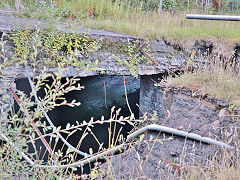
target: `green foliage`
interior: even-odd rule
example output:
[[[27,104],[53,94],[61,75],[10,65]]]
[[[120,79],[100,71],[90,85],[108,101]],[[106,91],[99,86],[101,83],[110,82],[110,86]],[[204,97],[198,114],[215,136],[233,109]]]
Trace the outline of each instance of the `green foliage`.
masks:
[[[30,153],[28,151],[29,143],[34,145],[35,139],[36,128],[41,128],[45,134],[51,128],[41,121],[40,121],[43,117],[41,110],[32,99],[20,91],[17,91],[17,95],[20,102],[20,111],[18,112],[12,111],[10,115],[8,115],[8,122],[4,121],[4,113],[0,113],[0,117],[1,133],[4,132],[4,135],[12,142],[2,142],[0,150],[0,176],[3,180],[4,178],[11,179],[14,177],[22,179],[54,179],[65,178],[69,177],[70,172],[65,169],[55,168],[57,169],[45,168],[38,168],[29,165],[26,161],[22,159],[22,152],[28,155],[31,159],[35,159],[35,163],[40,164],[44,162],[42,160],[38,160],[39,156],[38,152]],[[47,112],[57,106],[61,106],[65,105],[72,106],[76,106],[81,105],[75,101],[67,102],[63,96],[67,93],[74,90],[80,90],[83,88],[80,86],[75,86],[77,79],[71,78],[66,84],[61,84],[61,75],[55,77],[46,73],[42,72],[42,74],[37,78],[36,89],[40,89],[40,86],[46,85],[46,80],[51,76],[54,80],[52,86],[45,90],[46,94],[42,102]],[[65,154],[64,160],[61,159],[59,154],[57,152],[55,156],[55,161],[50,158],[48,163],[59,164],[59,165],[65,161],[69,158],[69,154]],[[1,74],[0,79],[5,82],[7,77]],[[5,101],[8,97],[3,95],[2,100]],[[54,134],[47,135],[51,138],[55,137]],[[1,110],[5,104],[1,103]],[[4,67],[2,67],[0,71],[4,71]],[[31,108],[34,108],[34,111],[30,111]],[[61,88],[61,91],[57,89]],[[57,100],[59,101],[57,104]]]
[[[125,15],[129,13],[130,9],[129,4],[125,1],[116,0],[114,3],[110,0],[109,1],[103,0],[87,0],[89,1],[81,0],[74,0],[68,1],[64,0],[60,3],[57,3],[57,7],[64,8],[66,12],[66,16],[68,17],[75,18],[94,17],[102,17],[100,18],[107,17],[112,17],[114,18],[125,17]]]
[[[135,122],[134,117],[119,117],[120,109],[115,111],[114,106],[111,110],[111,118],[105,121],[104,116],[101,120],[93,121],[93,117],[89,122],[84,121],[80,124],[78,121],[76,125],[67,124],[65,129],[61,127],[52,127],[46,124],[46,121],[43,121],[44,116],[42,110],[33,98],[34,91],[29,96],[18,90],[13,95],[20,108],[18,112],[13,109],[10,114],[3,111],[4,107],[11,105],[4,102],[11,97],[8,94],[2,95],[0,105],[1,109],[0,118],[0,133],[4,133],[8,140],[0,145],[0,177],[4,179],[14,177],[22,179],[56,179],[77,178],[74,174],[76,167],[60,168],[39,168],[27,162],[22,153],[26,154],[35,164],[44,165],[57,165],[69,164],[77,160],[76,152],[69,148],[64,153],[61,148],[55,149],[59,138],[56,134],[56,131],[67,134],[67,138],[86,127],[81,138],[79,136],[79,143],[77,149],[86,135],[90,134],[96,137],[93,133],[91,129],[95,124],[101,124],[105,123],[112,124],[114,121],[113,131],[109,132],[111,138],[111,147],[115,146],[117,142],[124,140],[120,133],[115,138],[115,133],[117,123],[125,124]],[[62,34],[56,42],[51,40],[52,34],[45,31],[41,33],[40,29],[36,32],[29,30],[16,32],[12,35],[15,47],[15,56],[19,63],[37,63],[31,60],[37,57],[42,50],[45,53],[51,50],[54,58],[62,48],[65,48],[65,54],[70,55],[77,50],[86,53],[86,47],[90,51],[92,44],[87,41],[77,42],[75,35],[66,35]],[[65,99],[65,95],[72,91],[80,90],[83,88],[78,82],[80,80],[74,77],[66,79],[64,83],[61,80],[62,74],[64,70],[62,66],[63,61],[58,64],[58,72],[54,74],[46,74],[44,68],[34,80],[34,85],[37,92],[43,88],[46,95],[39,100],[47,113],[58,106],[68,106],[72,107],[79,106],[80,102],[73,101],[69,102]],[[54,153],[50,153],[46,162],[40,159],[40,154],[35,147],[35,142],[40,139],[46,147],[48,146],[42,140],[37,130],[39,128],[43,131],[43,138],[47,137],[56,144],[50,147]],[[5,58],[6,53],[5,48],[6,43],[1,40],[1,58],[5,61],[0,66],[0,80],[4,82],[4,89],[8,90],[11,87],[8,82],[7,70],[5,65],[9,60]],[[89,176],[93,178],[98,176],[98,173],[93,173],[94,168]],[[28,150],[30,144],[35,148],[32,154]],[[90,147],[89,151],[94,157],[95,153]],[[53,80],[49,85],[49,78]],[[46,148],[44,153],[50,151]],[[99,151],[104,150],[100,147]],[[99,142],[97,137],[95,141]]]
[[[39,67],[46,65],[52,67],[56,67],[60,63],[64,66],[69,65],[73,66],[79,70],[87,70],[96,68],[98,61],[93,62],[91,57],[91,53],[96,51],[98,48],[97,42],[84,35],[80,35],[72,33],[66,33],[51,29],[52,30],[41,30],[39,29],[35,31],[26,29],[22,31],[17,30],[12,34],[11,38],[13,41],[15,49],[15,55],[12,59],[12,61],[6,62],[6,65],[9,65],[15,62],[33,64]]]
[[[10,7],[14,7],[14,1],[12,0],[1,0],[0,3],[0,7],[4,7],[5,8]]]
[[[56,4],[50,4],[50,2],[43,1],[39,1],[39,3],[37,6],[34,4],[28,3],[23,1],[25,8],[26,9],[22,12],[22,16],[30,17],[31,18],[35,18],[46,21],[51,24],[54,24],[59,23],[59,22],[64,20],[65,17],[66,19],[66,12],[64,8],[59,8],[54,5]]]
[[[36,128],[41,128],[44,136],[50,138],[50,143],[54,138],[56,143],[58,142],[58,138],[55,133],[57,130],[68,135],[67,137],[69,137],[78,131],[83,131],[84,127],[86,127],[81,138],[79,136],[79,146],[86,135],[90,134],[95,137],[91,129],[94,125],[106,123],[110,124],[114,123],[113,128],[115,133],[115,126],[119,123],[124,124],[136,121],[128,117],[124,118],[119,116],[120,110],[119,108],[115,113],[114,106],[111,110],[111,118],[105,121],[104,116],[101,120],[93,121],[93,118],[88,122],[84,121],[75,125],[67,124],[65,129],[60,127],[54,129],[46,124],[46,122],[40,120],[44,117],[41,110],[35,101],[31,98],[32,94],[29,96],[20,91],[16,91],[19,98],[21,108],[19,112],[12,111],[8,118],[8,122],[3,122],[3,113],[0,114],[1,127],[5,127],[2,131],[9,140],[9,141],[2,144],[0,150],[0,177],[3,178],[15,177],[21,179],[64,179],[74,177],[75,167],[63,168],[39,168],[29,165],[26,160],[22,158],[22,152],[26,154],[35,164],[56,165],[68,164],[77,161],[75,153],[72,149],[68,148],[66,152],[61,151],[62,148],[54,149],[54,156],[49,155],[47,161],[45,162],[39,158],[39,152],[35,149],[35,153],[30,153],[28,150],[29,144],[34,146],[35,142],[40,139],[37,135]],[[81,105],[74,100],[71,102],[67,102],[63,95],[69,92],[82,89],[82,86],[76,83],[79,79],[74,78],[68,79],[66,83],[62,84],[61,81],[62,70],[60,67],[59,72],[56,76],[50,74],[46,74],[43,70],[41,73],[36,79],[35,85],[37,92],[40,88],[44,88],[46,95],[41,101],[42,105],[47,113],[57,106],[68,106],[72,107]],[[113,133],[112,138],[114,145],[123,137],[118,133],[117,139]],[[50,76],[53,80],[52,85],[46,85]],[[97,177],[97,173],[93,174],[94,169],[92,169],[90,176]],[[90,148],[88,153],[95,155],[92,149]],[[6,80],[6,76],[1,76],[1,79]],[[5,105],[1,102],[1,108]],[[103,150],[101,147],[99,151]],[[56,144],[52,146],[55,147]]]
[[[178,9],[178,7],[180,7],[176,1],[177,0],[167,0],[163,1],[163,10],[168,11],[174,11]]]
[[[146,52],[148,52],[150,51],[149,47],[149,43],[148,41],[143,43],[142,45],[139,41],[139,40],[134,41],[136,42],[130,42],[129,40],[127,48],[125,49],[126,57],[120,58],[121,57],[116,57],[115,59],[118,64],[119,65],[123,65],[127,66],[129,70],[132,75],[132,76],[137,77],[138,75],[138,69],[140,64],[147,63],[152,63],[143,55],[142,55],[140,46],[142,46],[145,48],[141,48]]]

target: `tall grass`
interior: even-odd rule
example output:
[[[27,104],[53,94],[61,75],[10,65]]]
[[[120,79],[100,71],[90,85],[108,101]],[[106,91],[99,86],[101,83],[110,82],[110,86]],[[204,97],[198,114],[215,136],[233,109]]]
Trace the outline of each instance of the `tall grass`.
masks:
[[[172,37],[176,39],[184,38],[185,39],[190,39],[198,37],[201,38],[214,38],[225,37],[234,41],[238,41],[240,38],[240,24],[236,22],[211,21],[191,20],[187,20],[185,17],[186,13],[191,13],[193,10],[183,11],[178,11],[177,9],[173,12],[166,11],[161,14],[156,10],[143,11],[143,4],[139,3],[137,7],[135,3],[128,0],[117,0],[114,2],[110,0],[73,0],[69,1],[63,0],[58,0],[57,7],[64,8],[67,12],[67,17],[77,20],[81,26],[89,28],[102,29],[139,36],[164,37]],[[201,13],[200,8],[198,11],[194,10],[194,13]]]
[[[240,24],[235,22],[224,22],[193,20],[186,20],[185,16],[187,12],[178,12],[174,14],[167,12],[163,13],[160,17],[157,12],[151,12],[139,13],[133,12],[126,16],[121,18],[115,19],[110,17],[100,18],[88,18],[80,19],[79,21],[82,26],[89,28],[104,29],[117,32],[122,33],[139,36],[162,37],[170,37],[176,39],[182,39],[189,40],[195,38],[226,38],[231,40],[235,42],[239,41],[240,37]]]
[[[240,106],[240,65],[236,59],[236,58],[227,57],[223,58],[217,57],[205,57],[205,61],[197,65],[195,62],[191,63],[190,66],[192,70],[189,70],[189,66],[188,68],[187,65],[185,71],[179,75],[170,76],[163,80],[160,84],[167,87],[177,87],[181,89],[184,88],[191,90],[193,92],[199,92],[204,95],[207,94],[211,95],[214,98],[225,100],[229,102],[235,106]]]
[[[235,43],[240,40],[240,24],[237,22],[215,21],[197,20],[187,20],[185,16],[188,13],[202,13],[202,8],[193,10],[189,9],[181,10],[177,9],[165,11],[160,15],[157,9],[153,9],[145,11],[142,3],[133,3],[133,1],[125,0],[70,0],[72,1],[64,0],[55,0],[56,7],[50,9],[50,0],[46,0],[46,5],[43,7],[39,6],[35,7],[33,0],[22,0],[23,4],[26,8],[26,12],[30,8],[29,13],[24,13],[28,16],[37,18],[51,15],[64,17],[63,19],[72,24],[69,25],[73,26],[72,20],[77,23],[76,25],[88,28],[101,29],[138,36],[161,37],[169,37],[177,39],[191,40],[197,38],[226,38]],[[7,0],[3,0],[4,3],[10,3],[13,1]],[[47,11],[56,11],[56,13],[50,13]],[[48,12],[44,16],[44,10]],[[49,19],[47,16],[43,19]]]
[[[65,0],[57,2],[57,6],[63,8],[65,8],[68,13],[70,17],[76,15],[74,14],[79,14],[84,15],[88,17],[102,18],[109,17],[116,19],[124,18],[131,14],[131,6],[129,2],[125,0],[124,1],[116,0],[115,2],[103,0],[74,0],[68,1]]]

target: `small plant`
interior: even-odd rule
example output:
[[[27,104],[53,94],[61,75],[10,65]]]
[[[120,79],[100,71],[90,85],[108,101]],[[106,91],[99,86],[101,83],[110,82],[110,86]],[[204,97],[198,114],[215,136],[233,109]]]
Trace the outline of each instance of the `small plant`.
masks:
[[[40,159],[38,159],[38,152],[32,153],[28,153],[29,144],[32,144],[34,146],[36,134],[43,140],[45,138],[40,136],[40,131],[37,129],[41,128],[43,132],[47,132],[49,128],[46,124],[40,121],[43,117],[42,110],[37,106],[36,108],[36,103],[31,100],[31,97],[29,97],[22,92],[18,90],[15,94],[9,86],[5,86],[12,94],[16,101],[20,107],[20,112],[16,112],[12,111],[10,115],[8,115],[8,121],[3,121],[5,118],[5,113],[1,113],[0,119],[1,129],[1,138],[3,137],[2,133],[8,138],[8,142],[5,142],[1,145],[0,162],[1,160],[0,173],[1,178],[11,178],[15,177],[27,179],[37,179],[40,177],[50,179],[69,176],[65,169],[51,169],[41,168],[30,166],[27,162],[22,160],[23,156],[22,153],[27,154],[31,159],[35,159],[35,163],[40,164],[44,162]],[[74,101],[69,103],[63,98],[64,94],[70,91],[79,90],[83,87],[75,87],[74,85],[76,81],[75,79],[71,79],[68,84],[62,85],[58,78],[55,78],[54,82],[51,88],[50,87],[45,89],[46,95],[44,99],[46,101],[42,101],[44,107],[47,112],[57,106],[66,105],[73,106],[80,105]],[[50,76],[42,72],[42,75],[38,77],[38,80],[36,84],[36,89],[45,84],[46,79]],[[52,155],[52,158],[49,159],[49,163],[51,162],[58,163],[62,163],[62,160],[58,161],[60,157],[59,154]],[[1,75],[0,80],[6,82],[6,76]],[[62,89],[61,91],[53,91],[53,89],[58,87]],[[6,104],[1,103],[1,110]],[[56,102],[59,99],[64,102],[56,103]],[[52,133],[48,137],[53,138]],[[1,68],[2,72],[4,72],[4,68]],[[30,111],[33,107],[35,111]],[[7,99],[7,96],[2,97]]]
[[[69,102],[65,99],[64,95],[72,91],[81,90],[83,87],[76,81],[80,80],[75,77],[67,78],[66,84],[61,81],[62,74],[64,70],[63,65],[63,61],[58,64],[58,71],[55,75],[46,73],[44,68],[35,79],[32,92],[29,96],[18,90],[14,91],[8,82],[9,74],[6,74],[6,65],[11,61],[5,57],[6,52],[5,43],[2,37],[1,46],[1,59],[4,63],[0,65],[0,80],[5,83],[3,89],[9,92],[19,106],[19,111],[12,110],[10,114],[3,111],[5,107],[11,105],[5,103],[10,97],[8,94],[0,96],[1,100],[0,127],[0,136],[6,141],[1,146],[0,163],[1,161],[0,172],[0,178],[10,178],[14,177],[26,179],[40,179],[38,178],[51,179],[77,177],[74,173],[76,165],[68,166],[63,164],[72,164],[77,160],[76,151],[69,147],[65,153],[60,149],[55,147],[60,138],[58,134],[59,132],[67,134],[67,138],[71,136],[76,132],[85,130],[79,140],[78,148],[87,134],[91,134],[95,137],[91,129],[96,124],[101,124],[106,123],[113,124],[112,128],[109,132],[111,138],[109,140],[110,144],[109,148],[114,147],[118,142],[123,140],[120,132],[116,132],[116,124],[132,123],[134,119],[127,117],[128,118],[119,117],[120,109],[115,112],[113,107],[110,119],[106,120],[103,118],[94,122],[92,118],[89,122],[84,121],[75,125],[67,124],[66,128],[50,126],[43,120],[46,113],[59,106],[68,106],[72,107],[80,105],[80,102],[73,101]],[[37,58],[39,53],[52,51],[53,60],[58,54],[57,50],[64,48],[66,55],[72,55],[77,50],[85,54],[88,47],[88,52],[94,51],[94,42],[88,41],[81,37],[79,39],[73,35],[66,35],[62,34],[64,42],[59,45],[58,41],[51,41],[54,39],[44,39],[45,33],[38,30],[36,33],[30,30],[16,32],[13,36],[15,47],[15,60],[11,63],[18,63],[26,66],[30,63],[39,63]],[[45,148],[43,153],[38,151],[35,143],[40,139]],[[40,99],[36,98],[37,92],[42,89],[46,95]],[[43,161],[40,154],[46,154],[47,160]],[[35,149],[33,153],[28,152],[30,145]],[[89,153],[95,156],[97,152],[93,152],[90,147]],[[48,84],[49,78],[52,79],[52,83]],[[95,177],[96,175],[93,174],[89,176]],[[47,42],[46,47],[42,45]],[[51,140],[46,141],[46,137]],[[55,145],[50,146],[51,142]],[[48,38],[53,36],[49,34]],[[44,60],[40,63],[46,63]],[[99,150],[104,151],[101,147]],[[50,167],[45,168],[46,165]]]
[[[149,46],[149,42],[140,43],[139,40],[135,40],[137,41],[131,43],[129,40],[128,45],[125,51],[126,53],[126,57],[120,58],[121,57],[116,57],[115,59],[119,66],[124,65],[129,69],[129,70],[132,76],[137,77],[138,75],[138,69],[140,64],[147,63],[147,64],[152,62],[142,54],[141,51],[142,50],[148,53],[150,52]]]
[[[100,120],[93,121],[93,117],[89,122],[83,121],[74,125],[69,123],[64,127],[54,127],[47,125],[45,121],[42,120],[45,116],[40,106],[30,97],[34,96],[34,90],[28,97],[24,92],[18,91],[16,93],[10,90],[15,100],[21,108],[19,112],[12,111],[8,118],[8,122],[4,122],[4,113],[1,113],[0,120],[2,128],[2,132],[1,137],[7,137],[7,142],[3,144],[1,148],[0,161],[1,161],[0,172],[1,177],[9,177],[14,176],[20,178],[38,179],[40,176],[49,179],[74,177],[75,175],[76,166],[71,165],[77,161],[76,152],[69,147],[66,152],[62,152],[62,148],[56,148],[56,144],[59,140],[59,137],[56,132],[67,134],[67,138],[68,138],[78,131],[83,131],[83,133],[79,140],[78,148],[80,147],[82,142],[86,135],[90,134],[98,140],[92,131],[92,127],[97,124],[102,124],[106,123],[110,124],[109,135],[109,148],[113,148],[120,142],[124,140],[121,135],[121,129],[118,133],[115,126],[119,123],[123,124],[127,123],[132,124],[137,121],[130,117],[119,117],[120,109],[115,112],[115,108],[111,108],[111,114],[110,119],[105,120],[103,116]],[[75,83],[79,80],[75,77],[67,79],[67,82],[63,84],[61,80],[62,67],[59,67],[59,71],[57,75],[48,74],[43,71],[40,75],[36,77],[34,85],[36,90],[44,89],[45,95],[40,101],[40,102],[46,113],[58,106],[68,106],[72,107],[80,105],[80,102],[73,101],[69,102],[64,98],[64,94],[73,91],[80,90],[83,88],[79,83]],[[36,140],[41,140],[45,147],[44,152],[39,152],[35,146]],[[26,159],[22,160],[24,155],[28,156],[35,165],[31,165]],[[100,152],[94,152],[90,147],[89,154],[93,156]],[[28,150],[30,145],[35,149],[34,153],[30,153]],[[47,161],[40,158],[42,153],[48,157]],[[106,150],[102,148],[100,143],[99,143],[99,150],[101,152]],[[47,83],[50,77],[53,81],[51,85]],[[92,169],[91,176],[94,177],[98,174],[94,174]],[[6,76],[1,76],[2,80],[6,80]],[[42,135],[38,129],[42,129],[43,134]],[[50,139],[48,142],[44,139],[47,137]],[[49,146],[49,145],[51,141],[55,145]],[[1,103],[1,109],[5,104]],[[49,166],[48,168],[44,168],[44,166]],[[59,166],[59,168],[54,168],[55,166]],[[11,87],[3,87],[9,89]],[[65,164],[69,164],[69,167]]]
[[[15,31],[10,38],[14,44],[15,57],[12,58],[12,60],[5,62],[5,65],[10,65],[16,62],[22,64],[26,63],[33,64],[35,68],[45,66],[56,67],[58,63],[60,63],[65,66],[69,65],[73,66],[79,70],[92,70],[96,69],[99,60],[91,61],[91,53],[95,52],[98,48],[97,42],[91,39],[84,35],[79,35],[72,33],[64,33],[53,29],[49,30],[42,30],[38,29],[35,31],[26,29],[22,31]]]

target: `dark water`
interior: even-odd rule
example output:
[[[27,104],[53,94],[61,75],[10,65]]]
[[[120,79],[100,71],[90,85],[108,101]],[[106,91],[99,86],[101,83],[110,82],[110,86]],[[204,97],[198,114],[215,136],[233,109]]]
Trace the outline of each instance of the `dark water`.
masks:
[[[95,76],[91,77],[87,77],[83,78],[79,81],[80,85],[86,87],[80,91],[74,91],[69,93],[65,96],[68,101],[69,102],[75,99],[79,102],[82,102],[80,106],[72,108],[73,107],[65,106],[57,107],[53,110],[48,113],[48,114],[56,127],[60,126],[64,129],[68,123],[76,125],[76,121],[78,121],[80,125],[83,120],[88,122],[93,116],[95,120],[101,119],[101,115],[105,117],[105,119],[109,119],[112,107],[115,106],[115,109],[121,108],[120,115],[125,117],[130,115],[130,113],[126,103],[124,89],[123,80],[123,76]],[[136,104],[139,104],[140,80],[126,75],[126,83],[128,98],[131,108],[137,119],[139,116],[139,110]],[[110,124],[98,124],[93,127],[92,131],[95,135],[104,148],[108,148],[109,134],[108,129]],[[99,151],[99,145],[95,138],[89,133],[84,139],[81,145],[80,150],[84,152],[89,153],[89,149],[92,148],[94,153]],[[31,90],[29,85],[27,79],[18,79],[16,81],[17,89],[21,90],[28,94],[29,94]],[[78,145],[79,141],[82,136],[84,129],[83,127],[83,131],[78,131],[68,138],[68,142],[75,147]],[[122,127],[121,133],[125,138],[128,134],[128,133],[133,127],[128,124],[124,125],[117,124],[116,133]],[[37,150],[39,151],[41,146],[40,158],[46,161],[48,157],[47,152],[44,156],[44,147],[40,140],[36,142]],[[63,148],[63,143],[59,140],[56,147],[56,150]],[[84,173],[88,173],[90,168],[86,166],[83,169]],[[44,97],[44,93],[42,90],[38,93],[39,97]],[[106,89],[106,105],[105,102],[105,95],[104,82]],[[63,83],[67,80],[62,77],[62,81]],[[66,151],[67,147],[64,147],[62,151]],[[82,158],[79,154],[76,159]],[[61,134],[66,138],[67,134]],[[33,151],[32,147],[30,147],[30,151]],[[55,144],[54,140],[51,145]],[[80,173],[80,168],[77,172]],[[51,79],[49,83],[51,85]],[[47,138],[48,142],[50,140]]]

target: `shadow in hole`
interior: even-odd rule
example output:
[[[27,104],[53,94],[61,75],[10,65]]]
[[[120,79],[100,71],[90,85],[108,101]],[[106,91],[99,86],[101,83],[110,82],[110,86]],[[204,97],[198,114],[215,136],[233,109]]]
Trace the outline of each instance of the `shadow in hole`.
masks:
[[[76,125],[76,120],[81,124],[84,119],[87,123],[93,116],[95,120],[100,120],[102,115],[109,120],[112,106],[116,106],[115,110],[121,107],[120,116],[130,116],[130,113],[126,103],[122,76],[109,76],[97,76],[81,78],[81,79],[78,83],[85,87],[83,90],[70,92],[64,96],[69,103],[75,98],[77,102],[81,102],[81,105],[77,107],[61,106],[54,109],[48,112],[50,118],[56,127],[61,126],[63,130],[68,123]],[[96,140],[93,135],[89,134],[84,138],[80,147],[80,150],[89,154],[89,150],[91,147],[94,153],[99,151],[99,145],[97,140],[99,141],[103,148],[108,148],[109,138],[109,131],[108,133],[109,124],[98,124],[91,128],[93,133],[98,138]],[[135,115],[135,118],[139,118],[139,110],[136,104],[139,104],[140,80],[126,75],[126,85],[129,103],[132,110]],[[29,95],[31,90],[27,79],[18,79],[16,81],[17,89],[23,91]],[[47,162],[49,155],[48,153],[44,153],[46,150],[40,140],[37,140],[35,144],[40,158]],[[77,147],[79,141],[83,134],[85,127],[82,131],[78,131],[68,138],[68,142],[75,147]],[[129,124],[123,125],[117,123],[115,136],[115,140],[118,132],[122,128],[121,134],[125,137],[132,128]],[[94,167],[92,163],[83,167],[83,172],[81,172],[81,168],[78,168],[77,173],[80,174],[90,172],[90,167]],[[56,143],[55,152],[63,148],[63,152],[66,152],[67,147],[63,145],[62,141],[60,140]],[[38,93],[38,96],[42,98],[45,94],[42,87]],[[34,152],[32,145],[29,145],[29,152]],[[104,83],[105,81],[106,95],[106,105],[105,102],[105,94]],[[55,142],[54,140],[50,143],[53,149]],[[76,159],[79,160],[83,156],[77,155]],[[49,79],[48,85],[52,84],[52,79]],[[62,78],[62,83],[66,82],[66,78]],[[62,133],[63,137],[67,138],[67,134]],[[49,142],[50,138],[49,137],[45,139]],[[15,109],[17,109],[17,105],[15,102]],[[45,122],[45,119],[41,120]],[[114,123],[112,123],[113,128]]]

